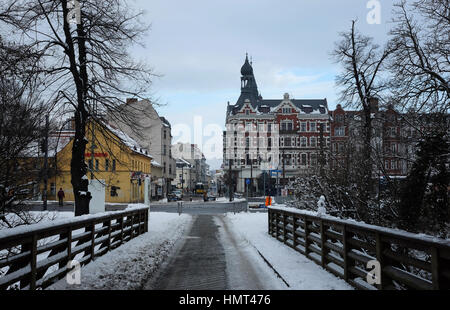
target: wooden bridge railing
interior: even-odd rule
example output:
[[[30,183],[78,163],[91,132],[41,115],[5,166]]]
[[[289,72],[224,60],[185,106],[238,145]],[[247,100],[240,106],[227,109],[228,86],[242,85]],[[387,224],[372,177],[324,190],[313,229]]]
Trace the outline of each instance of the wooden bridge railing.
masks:
[[[28,227],[23,226],[0,232],[0,290],[15,288],[32,290],[45,288],[65,277],[70,270],[68,263],[75,259],[82,266],[88,264],[89,262],[139,235],[148,231],[148,207],[83,217],[51,223],[33,225]]]
[[[299,210],[290,211],[283,208],[270,208],[268,212],[268,231],[270,235],[301,253],[335,275],[343,279],[358,289],[450,289],[450,240],[427,237],[420,237],[406,232],[348,221],[315,216]],[[368,272],[374,269],[366,267],[369,261],[377,261],[380,265],[380,279],[377,284],[370,285],[366,280]]]

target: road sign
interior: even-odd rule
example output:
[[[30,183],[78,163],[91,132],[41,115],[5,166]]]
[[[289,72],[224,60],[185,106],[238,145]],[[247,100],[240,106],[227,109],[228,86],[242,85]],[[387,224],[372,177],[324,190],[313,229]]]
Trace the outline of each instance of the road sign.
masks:
[[[246,179],[246,184],[249,185],[250,185],[251,181],[250,179]]]
[[[275,176],[283,172],[280,170],[271,170],[270,173],[271,176],[274,176],[275,174]]]

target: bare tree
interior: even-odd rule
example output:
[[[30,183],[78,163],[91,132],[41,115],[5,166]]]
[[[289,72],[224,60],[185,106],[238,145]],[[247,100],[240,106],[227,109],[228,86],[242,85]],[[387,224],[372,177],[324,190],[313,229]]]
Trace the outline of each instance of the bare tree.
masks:
[[[414,109],[417,113],[426,112],[440,112],[448,113],[450,106],[450,2],[446,0],[421,0],[408,4],[403,0],[395,5],[394,27],[391,31],[391,43],[395,47],[395,51],[390,58],[390,68],[393,75],[393,95],[405,108]]]
[[[148,30],[148,26],[140,20],[142,12],[135,12],[122,0],[99,1],[95,0],[72,1],[64,0],[6,0],[0,6],[0,21],[21,39],[43,55],[45,66],[42,71],[45,75],[44,81],[50,104],[68,106],[74,111],[75,135],[73,142],[71,166],[71,181],[75,198],[75,215],[88,214],[90,196],[86,174],[85,152],[87,143],[85,130],[88,119],[101,124],[101,114],[112,114],[128,123],[133,124],[133,115],[114,113],[123,101],[124,96],[144,98],[147,94],[153,76],[151,70],[144,65],[135,61],[130,57],[129,48],[134,44],[139,42],[143,34]]]
[[[39,82],[39,74],[36,73],[41,55],[27,46],[11,44],[4,41],[0,36],[0,222],[0,226],[12,227],[18,224],[7,219],[5,214],[15,214],[19,219],[21,224],[29,222],[30,217],[24,206],[23,202],[34,181],[38,178],[39,170],[39,158],[33,155],[37,153],[42,127],[42,115],[47,113],[39,98],[40,89]]]
[[[372,103],[374,98],[383,98],[383,94],[386,90],[388,86],[388,82],[383,76],[383,71],[385,68],[385,63],[392,50],[387,46],[381,49],[380,46],[374,43],[372,38],[360,34],[356,29],[356,21],[352,21],[351,31],[340,33],[341,40],[337,42],[332,55],[336,62],[342,66],[342,72],[337,76],[336,80],[337,86],[341,88],[340,99],[344,104],[345,107],[352,107],[361,111],[361,119],[359,123],[361,128],[362,144],[361,153],[362,157],[360,163],[362,180],[358,187],[359,195],[359,212],[363,216],[367,209],[370,196],[373,191],[373,182],[372,178],[373,168],[372,148],[373,128],[372,121],[373,107]]]

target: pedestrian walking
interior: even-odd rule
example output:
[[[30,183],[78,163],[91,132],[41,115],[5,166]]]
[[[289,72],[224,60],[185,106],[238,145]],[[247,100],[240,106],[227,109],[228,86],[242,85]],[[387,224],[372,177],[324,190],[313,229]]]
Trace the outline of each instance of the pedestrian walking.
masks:
[[[62,189],[61,187],[60,190],[59,190],[57,195],[58,195],[59,202],[59,206],[63,206],[63,201],[65,197],[65,194],[63,190]]]

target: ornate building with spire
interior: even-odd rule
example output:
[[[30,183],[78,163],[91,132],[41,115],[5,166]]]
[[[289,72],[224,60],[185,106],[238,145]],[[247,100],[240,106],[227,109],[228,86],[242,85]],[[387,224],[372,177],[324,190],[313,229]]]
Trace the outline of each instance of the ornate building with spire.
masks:
[[[224,134],[224,171],[231,171],[235,192],[249,192],[253,194],[258,187],[258,180],[263,171],[276,171],[278,182],[282,185],[313,167],[318,166],[321,149],[330,146],[330,116],[326,99],[293,99],[287,93],[280,99],[264,99],[259,92],[252,65],[247,56],[241,70],[241,92],[237,102],[233,105],[228,104],[226,114],[226,130]]]

